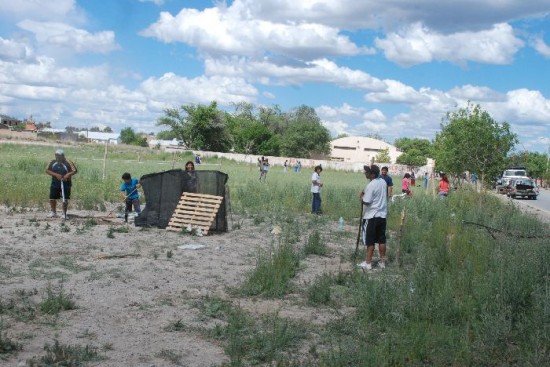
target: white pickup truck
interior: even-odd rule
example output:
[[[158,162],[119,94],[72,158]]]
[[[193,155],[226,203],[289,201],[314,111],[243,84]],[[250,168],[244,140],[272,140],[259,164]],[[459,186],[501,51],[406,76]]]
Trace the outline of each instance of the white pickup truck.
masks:
[[[526,169],[525,167],[511,167],[504,170],[501,178],[497,180],[496,189],[498,193],[507,194],[507,188],[512,180],[519,179],[528,179]]]

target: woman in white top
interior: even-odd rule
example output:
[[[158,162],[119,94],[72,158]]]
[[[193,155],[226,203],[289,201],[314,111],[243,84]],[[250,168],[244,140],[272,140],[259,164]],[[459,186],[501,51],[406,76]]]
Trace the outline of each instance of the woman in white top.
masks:
[[[312,178],[311,191],[313,196],[312,203],[312,214],[321,214],[321,204],[320,189],[323,185],[321,181],[320,174],[323,168],[319,165],[314,168],[314,173],[312,174]]]

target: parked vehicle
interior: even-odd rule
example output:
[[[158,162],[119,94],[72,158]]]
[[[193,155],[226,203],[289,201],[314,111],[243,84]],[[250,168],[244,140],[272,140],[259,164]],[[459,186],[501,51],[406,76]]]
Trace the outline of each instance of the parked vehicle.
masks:
[[[502,177],[498,179],[496,183],[496,189],[497,193],[507,194],[511,181],[515,179],[530,179],[527,176],[526,168],[522,166],[513,166],[515,167],[510,167],[503,171]]]
[[[512,198],[516,198],[523,197],[529,199],[536,200],[539,193],[538,189],[534,180],[530,179],[515,179],[510,181],[509,185],[507,186],[506,195]]]

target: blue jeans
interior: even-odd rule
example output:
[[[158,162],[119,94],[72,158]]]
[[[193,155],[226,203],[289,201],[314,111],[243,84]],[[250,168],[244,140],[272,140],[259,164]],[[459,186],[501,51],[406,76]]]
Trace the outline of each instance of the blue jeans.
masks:
[[[321,214],[321,198],[320,193],[312,193],[313,197],[312,204],[312,214]]]

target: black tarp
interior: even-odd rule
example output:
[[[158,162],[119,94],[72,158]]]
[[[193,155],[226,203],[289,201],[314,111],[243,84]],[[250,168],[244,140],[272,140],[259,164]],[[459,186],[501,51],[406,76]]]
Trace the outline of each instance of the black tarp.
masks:
[[[222,232],[228,231],[226,209],[227,204],[226,185],[229,176],[221,171],[202,170],[189,173],[179,169],[156,173],[148,174],[141,177],[140,182],[143,188],[146,204],[144,209],[140,215],[135,218],[135,225],[143,227],[152,227],[165,228],[168,224],[171,217],[180,199],[183,192],[193,192],[221,196],[224,198],[214,222],[210,230]]]

